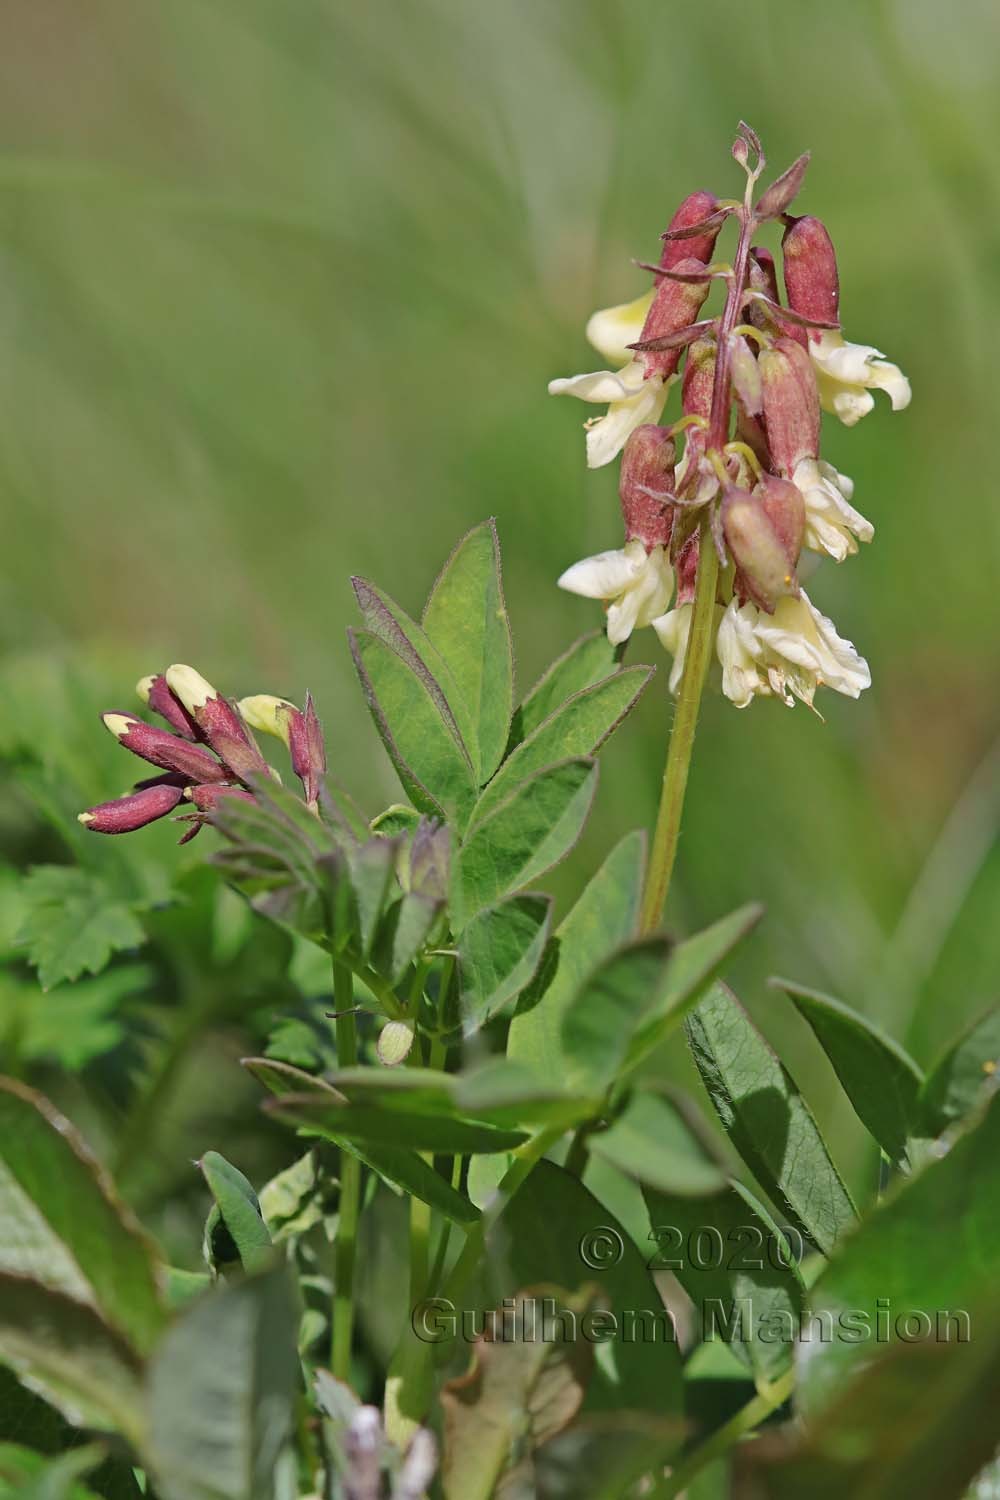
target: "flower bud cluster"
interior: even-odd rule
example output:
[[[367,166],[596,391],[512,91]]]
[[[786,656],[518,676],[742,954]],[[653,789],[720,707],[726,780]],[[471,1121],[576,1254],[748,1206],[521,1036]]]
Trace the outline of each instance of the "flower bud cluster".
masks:
[[[262,694],[237,703],[225,698],[192,667],[175,663],[162,674],[141,679],[137,686],[138,697],[170,726],[166,729],[126,712],[105,712],[101,718],[107,730],[128,750],[163,773],[137,783],[132,792],[81,813],[78,820],[91,831],[112,834],[132,832],[187,805],[179,820],[190,825],[180,841],[184,843],[194,837],[226,798],[254,801],[256,788],[264,778],[279,778],[259,749],[253,730],[278,736],[288,746],[293,770],[302,783],[306,803],[317,810],[326,762],[324,741],[310,696],[303,711],[286,700]]]
[[[839,275],[832,239],[819,218],[789,212],[809,161],[803,155],[753,203],[753,192],[765,161],[754,134],[743,126],[733,154],[746,170],[747,186],[742,203],[699,190],[684,200],[670,222],[647,296],[593,315],[586,330],[591,343],[623,368],[551,382],[549,390],[608,405],[607,413],[587,423],[587,462],[598,467],[621,455],[619,490],[625,545],[575,564],[559,580],[561,587],[606,603],[609,639],[620,645],[636,626],[651,624],[675,659],[670,686],[680,684],[701,547],[714,544],[719,556],[716,647],[724,692],[742,707],[758,695],[809,703],[821,683],[855,698],[870,683],[867,664],[808,600],[800,585],[800,558],[808,550],[842,561],[873,537],[873,527],[852,505],[853,483],[820,458],[822,410],[851,426],[874,407],[873,390],[885,390],[895,411],[908,405],[911,390],[903,374],[871,347],[847,343],[841,333]],[[719,232],[730,218],[739,232],[733,263],[714,260]],[[771,251],[753,241],[769,220],[783,225],[780,271]],[[672,384],[680,384],[680,417],[667,426],[660,421]],[[704,305],[716,280],[726,289],[723,310],[704,318]]]

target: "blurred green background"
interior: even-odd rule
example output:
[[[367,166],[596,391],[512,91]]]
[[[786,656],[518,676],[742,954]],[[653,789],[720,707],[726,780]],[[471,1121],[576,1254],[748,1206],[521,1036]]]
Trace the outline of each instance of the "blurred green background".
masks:
[[[829,427],[825,455],[855,478],[858,507],[877,524],[876,543],[841,569],[826,564],[809,591],[870,660],[875,684],[858,705],[826,695],[825,721],[761,701],[742,714],[717,697],[703,711],[670,925],[686,931],[756,897],[768,916],[732,974],[756,1018],[795,1065],[848,1170],[862,1171],[862,1137],[811,1037],[763,980],[774,971],[828,989],[877,1018],[925,1062],[949,1034],[996,996],[998,860],[998,516],[994,484],[1000,173],[996,157],[1000,15],[983,0],[839,3],[676,4],[653,0],[98,0],[5,0],[0,72],[0,475],[5,561],[0,617],[7,652],[6,736],[62,736],[56,760],[98,765],[109,795],[133,775],[95,721],[98,708],[131,707],[135,677],[189,659],[228,692],[316,693],[341,777],[373,812],[397,793],[363,706],[343,637],[353,615],[348,575],[368,574],[415,611],[454,540],[483,516],[498,517],[522,688],[596,616],[553,584],[569,561],[619,541],[614,470],[585,471],[580,404],[546,398],[547,379],[593,366],[581,332],[588,312],[645,289],[629,257],[651,258],[674,204],[694,187],[739,190],[728,146],[741,115],[760,131],[775,173],[807,146],[814,160],[800,206],[824,216],[839,248],[846,336],[881,346],[913,379],[913,406],[897,417],[884,404],[855,431]],[[669,717],[664,671],[606,756],[597,807],[583,844],[554,882],[565,901],[625,827],[652,822]],[[23,800],[6,800],[1,830],[16,862],[66,857]],[[176,859],[166,826],[141,833],[145,861]],[[87,851],[106,868],[128,857],[118,840]],[[660,660],[650,632],[633,642],[632,659]],[[231,1109],[252,1107],[236,1082]]]

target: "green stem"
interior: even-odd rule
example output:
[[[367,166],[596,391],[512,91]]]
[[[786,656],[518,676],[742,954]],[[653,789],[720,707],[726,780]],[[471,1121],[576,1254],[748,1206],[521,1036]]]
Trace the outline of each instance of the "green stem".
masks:
[[[715,605],[719,563],[711,533],[706,522],[702,528],[695,596],[675,719],[664,771],[660,801],[641,913],[640,931],[645,934],[657,929],[662,919],[675,861],[700,702],[715,634]]]
[[[345,1382],[349,1381],[354,1309],[354,1274],[357,1232],[360,1205],[361,1163],[352,1155],[342,1150],[340,1164],[340,1188],[338,1221],[334,1261],[335,1284],[332,1307],[331,1363],[333,1375]],[[349,1013],[353,1005],[353,979],[349,968],[335,960],[333,967],[335,1005],[338,1013],[335,1024],[338,1068],[352,1067],[357,1062],[357,1038],[355,1016]]]
[[[674,1469],[672,1473],[649,1493],[648,1500],[674,1500],[709,1463],[722,1456],[741,1438],[753,1430],[786,1400],[794,1388],[795,1372],[793,1366],[768,1388],[756,1396]]]

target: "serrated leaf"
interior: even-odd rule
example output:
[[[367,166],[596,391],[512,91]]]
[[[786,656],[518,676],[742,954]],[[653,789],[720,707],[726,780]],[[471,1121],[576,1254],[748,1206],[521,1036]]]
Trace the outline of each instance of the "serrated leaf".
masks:
[[[653,1228],[654,1266],[675,1275],[693,1303],[694,1331],[703,1340],[723,1339],[736,1356],[763,1382],[775,1380],[789,1365],[799,1330],[805,1291],[795,1252],[801,1247],[773,1219],[764,1205],[743,1185],[733,1180],[706,1197],[660,1192],[645,1183],[643,1189]]]
[[[516,710],[512,722],[509,746],[511,750],[529,735],[571,696],[602,681],[618,669],[617,649],[608,642],[606,631],[600,630],[581,637],[561,656],[553,662]]]
[[[763,907],[754,903],[741,908],[676,946],[670,953],[663,986],[649,1012],[644,1018],[629,1046],[626,1068],[631,1071],[670,1035],[720,972],[735,949],[755,927],[763,915]]]
[[[600,1295],[593,1286],[573,1296],[550,1284],[522,1291],[505,1310],[503,1338],[477,1340],[468,1371],[444,1384],[440,1396],[444,1420],[444,1453],[441,1476],[445,1500],[490,1500],[490,1496],[515,1493],[507,1487],[512,1481],[518,1494],[532,1493],[532,1450],[567,1426],[575,1416],[583,1400],[593,1364],[593,1346],[583,1339],[566,1337],[568,1319],[586,1319]],[[548,1336],[534,1326],[547,1302],[552,1308],[552,1333]]]
[[[837,1240],[857,1219],[853,1203],[832,1161],[812,1115],[793,1080],[737,1000],[725,987],[717,983],[686,1020],[692,1054],[710,1097],[731,1140],[766,1193],[823,1252],[829,1254]]]
[[[438,683],[414,653],[404,656],[370,631],[348,631],[352,655],[374,721],[407,795],[423,813],[445,817],[463,827],[478,792],[472,765]]]
[[[615,1081],[626,1060],[632,1038],[655,1004],[664,981],[669,939],[655,935],[623,946],[601,961],[584,980],[563,1020],[561,1046],[568,1063],[569,1084],[591,1093],[601,1093]]]
[[[140,946],[145,940],[145,933],[133,910],[100,876],[75,866],[36,866],[28,873],[22,888],[24,918],[17,942],[26,947],[28,960],[37,970],[42,988],[46,990],[65,980],[73,980],[85,971],[97,975],[107,964],[115,952]]]
[[[929,1136],[937,1135],[972,1112],[987,1093],[995,1087],[1000,1070],[1000,1006],[975,1020],[946,1050],[931,1069],[923,1085],[920,1101],[922,1127]]]
[[[472,816],[473,827],[487,817],[513,789],[541,768],[575,757],[593,755],[614,732],[635,705],[651,678],[653,669],[637,666],[622,671],[576,694],[539,725],[505,762],[479,798]]]
[[[544,1080],[562,1079],[566,1063],[561,1037],[562,1020],[587,972],[612,951],[634,935],[644,874],[645,839],[641,832],[627,834],[605,860],[558,929],[544,956],[537,979],[521,997],[509,1031],[507,1057],[530,1067]]]
[[[13,1080],[1,1080],[0,1089],[0,1213],[5,1229],[0,1241],[0,1271],[31,1276],[41,1284],[91,1306],[105,1322],[142,1355],[149,1350],[167,1320],[157,1281],[158,1269],[152,1249],[127,1209],[119,1202],[105,1173],[71,1124],[42,1096]]]
[[[125,1019],[129,1002],[149,990],[154,970],[142,964],[122,964],[91,978],[80,978],[54,989],[41,1004],[35,980],[20,981],[12,974],[0,977],[0,1046],[8,1035],[21,1060],[54,1062],[71,1071],[78,1071],[93,1059],[111,1051],[126,1035]]]
[[[526,886],[564,857],[579,837],[596,790],[597,768],[592,760],[578,759],[545,769],[522,784],[483,821],[477,825],[459,851],[454,868],[452,906],[454,931],[459,932],[478,911],[499,901],[503,896]]]
[[[517,997],[534,976],[549,936],[551,917],[551,900],[546,895],[518,895],[478,913],[463,931],[459,946],[459,971],[463,1028],[466,1036],[472,1034]]]
[[[527,1139],[526,1132],[506,1129],[450,1113],[407,1111],[403,1108],[381,1109],[356,1103],[341,1105],[312,1094],[305,1096],[280,1096],[266,1103],[266,1113],[285,1123],[340,1143],[345,1140],[364,1144],[396,1146],[401,1140],[412,1150],[456,1155],[514,1150]]]
[[[906,1159],[907,1140],[914,1132],[918,1110],[918,1096],[923,1079],[921,1070],[904,1049],[864,1018],[839,1001],[818,992],[782,979],[771,982],[786,993],[809,1025],[825,1051],[858,1117],[892,1161],[901,1165]]]
[[[169,1331],[154,1356],[149,1375],[150,1422],[149,1459],[157,1492],[165,1500],[273,1500],[275,1467],[291,1431],[293,1407],[300,1377],[295,1335],[299,1315],[288,1269],[281,1267],[219,1288],[191,1305]]]
[[[94,1308],[41,1284],[36,1279],[0,1271],[0,1361],[10,1365],[26,1382],[43,1393],[71,1424],[120,1433],[137,1448],[144,1439],[145,1423],[141,1385],[142,1364],[133,1347],[109,1328]]]
[[[251,1273],[267,1266],[273,1258],[273,1247],[256,1193],[248,1179],[217,1152],[209,1151],[202,1156],[199,1166],[215,1201],[205,1229],[205,1252],[210,1265],[224,1267],[236,1257],[244,1270]],[[218,1228],[222,1228],[236,1255],[221,1255],[217,1239]]]
[[[872,1358],[873,1350],[906,1340],[906,1318],[916,1315],[910,1325],[913,1342],[963,1342],[977,1343],[980,1330],[970,1322],[970,1308],[995,1305],[997,1283],[1000,1278],[1000,1095],[993,1096],[980,1122],[960,1136],[942,1157],[930,1161],[910,1178],[901,1179],[849,1238],[812,1287],[809,1298],[811,1313],[829,1321],[832,1337],[814,1338],[801,1368],[801,1392],[807,1414],[818,1409]]]
[[[507,741],[513,704],[513,650],[502,585],[499,545],[494,523],[490,520],[472,529],[458,544],[435,583],[424,610],[422,623],[427,635],[445,658],[476,728],[476,761],[480,783],[487,781],[499,763]]]

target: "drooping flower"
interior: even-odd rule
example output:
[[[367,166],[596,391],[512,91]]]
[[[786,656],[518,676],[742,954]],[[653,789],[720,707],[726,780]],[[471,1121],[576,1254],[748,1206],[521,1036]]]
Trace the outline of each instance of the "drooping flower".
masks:
[[[897,366],[884,358],[877,348],[847,342],[838,331],[826,330],[808,346],[816,369],[820,401],[823,409],[836,415],[845,426],[853,426],[874,407],[873,389],[883,390],[889,395],[893,411],[905,409],[911,401],[911,384]]]
[[[808,458],[800,461],[792,475],[793,483],[802,493],[805,505],[805,528],[803,544],[807,549],[825,553],[839,562],[858,552],[858,541],[870,542],[874,535],[874,526],[850,504],[854,490],[853,481],[825,461]]]
[[[717,630],[716,651],[722,670],[724,694],[738,707],[746,707],[754,696],[775,696],[791,707],[797,698],[811,706],[817,687],[824,686],[855,699],[871,682],[868,665],[851,644],[838,635],[831,621],[816,609],[803,591],[798,598],[787,596],[779,600],[771,616],[749,601],[741,605],[735,597],[728,605]]]
[[[629,346],[642,341],[670,336],[694,321],[707,294],[710,282],[684,282],[661,277],[654,291],[630,302],[598,311],[587,321],[586,338],[616,368],[550,381],[549,394],[570,394],[589,402],[608,405],[607,414],[587,421],[587,466],[596,468],[614,460],[635,427],[658,421],[682,354],[681,348],[635,353]],[[719,225],[691,238],[669,238],[702,222],[713,213],[717,201],[712,194],[700,190],[686,198],[672,218],[659,264],[664,269],[697,276],[711,256]]]
[[[816,371],[821,406],[850,427],[874,408],[873,388],[884,390],[889,396],[893,410],[901,410],[910,404],[911,388],[905,376],[874,347],[846,342],[840,330],[839,305],[839,278],[834,246],[822,221],[810,214],[793,220],[783,238],[783,272],[790,308],[801,317],[834,326],[793,331],[806,343]]]
[[[575,563],[560,576],[558,583],[561,588],[586,598],[607,601],[607,636],[613,646],[623,643],[635,628],[649,625],[666,610],[673,592],[673,573],[662,544],[649,551],[639,539],[632,539],[621,549],[605,551]]]

